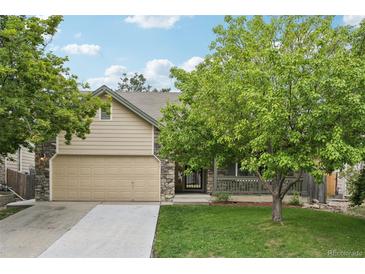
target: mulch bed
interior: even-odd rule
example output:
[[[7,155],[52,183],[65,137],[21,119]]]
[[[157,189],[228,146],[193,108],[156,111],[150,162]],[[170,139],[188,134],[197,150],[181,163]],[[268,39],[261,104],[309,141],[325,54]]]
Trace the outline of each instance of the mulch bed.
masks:
[[[272,202],[239,202],[230,201],[226,202],[210,202],[209,205],[214,206],[218,205],[219,206],[234,206],[251,207],[253,206],[258,207],[270,207],[272,206]],[[302,207],[300,206],[294,206],[286,204],[283,203],[283,207]]]

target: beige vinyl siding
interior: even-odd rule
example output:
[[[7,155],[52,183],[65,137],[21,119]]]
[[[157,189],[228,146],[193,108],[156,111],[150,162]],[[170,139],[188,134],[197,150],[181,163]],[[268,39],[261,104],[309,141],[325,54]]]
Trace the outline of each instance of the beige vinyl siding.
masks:
[[[20,171],[25,173],[29,173],[31,168],[35,168],[35,156],[34,152],[29,152],[27,148],[22,147],[21,150],[21,163],[20,167],[21,169]],[[14,154],[12,154],[7,158],[6,163],[6,168],[8,168],[12,170],[19,171],[18,168],[18,151]]]
[[[71,145],[66,145],[62,134],[58,136],[58,154],[79,155],[152,155],[152,126],[147,122],[126,108],[118,102],[114,100],[112,101],[111,120],[100,120],[100,114],[98,113],[95,118],[90,127],[90,133],[85,140],[75,137],[72,140]]]
[[[160,166],[158,160],[153,156],[117,156],[73,155],[57,155],[52,161],[52,187],[52,200],[57,201],[63,200],[78,201],[159,201],[160,194],[159,174]]]
[[[16,153],[9,155],[8,154],[8,158],[6,160],[6,168],[9,169],[13,170],[18,171],[18,150]]]
[[[30,169],[34,169],[35,167],[35,153],[33,152],[29,152],[27,149],[23,148],[22,149],[22,171],[25,172],[30,172]]]

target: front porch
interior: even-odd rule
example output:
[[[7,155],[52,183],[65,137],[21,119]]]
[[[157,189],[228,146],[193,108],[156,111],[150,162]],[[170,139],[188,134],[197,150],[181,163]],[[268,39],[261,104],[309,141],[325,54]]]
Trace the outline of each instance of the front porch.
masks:
[[[258,177],[240,172],[236,163],[233,169],[229,167],[227,168],[220,168],[214,167],[211,169],[203,169],[187,174],[184,173],[185,168],[178,165],[175,166],[175,194],[198,193],[207,193],[209,194],[219,192],[227,192],[233,195],[255,195],[270,194],[269,192],[259,180]],[[308,196],[309,191],[308,186],[309,178],[305,175],[292,187],[288,193],[298,192],[302,196]],[[290,177],[287,177],[286,181],[289,182],[296,179],[294,175]]]

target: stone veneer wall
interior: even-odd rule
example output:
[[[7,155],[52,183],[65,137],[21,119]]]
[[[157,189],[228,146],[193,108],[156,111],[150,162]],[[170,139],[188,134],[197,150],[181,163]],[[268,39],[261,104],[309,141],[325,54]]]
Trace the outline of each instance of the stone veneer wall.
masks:
[[[35,184],[35,199],[39,201],[49,201],[50,197],[50,187],[49,183],[50,179],[50,173],[49,162],[53,155],[56,154],[56,140],[52,140],[36,147],[35,152],[35,167],[36,171]]]
[[[5,174],[6,176],[5,167],[5,159],[4,157],[0,157],[0,184],[5,184]]]
[[[161,191],[160,195],[161,197],[161,201],[172,201],[175,195],[175,163],[176,162],[165,159],[160,158],[159,155],[160,146],[158,142],[159,130],[156,128],[154,128],[154,153],[160,160],[161,164],[160,179],[161,187]]]
[[[213,192],[214,182],[214,172],[213,168],[211,168],[207,170],[207,182],[206,189],[207,193],[211,193]]]

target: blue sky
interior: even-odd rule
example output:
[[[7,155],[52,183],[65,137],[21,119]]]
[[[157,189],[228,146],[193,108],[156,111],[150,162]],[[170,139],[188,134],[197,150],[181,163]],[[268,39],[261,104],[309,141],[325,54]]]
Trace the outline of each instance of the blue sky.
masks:
[[[93,90],[105,83],[112,88],[116,88],[118,80],[123,72],[131,73],[138,72],[143,73],[153,87],[173,87],[172,80],[168,78],[170,67],[179,66],[191,71],[209,51],[209,44],[215,37],[212,31],[213,27],[224,22],[224,16],[65,16],[59,27],[59,31],[50,43],[49,48],[56,54],[60,56],[68,56],[70,60],[67,64],[73,74],[79,75],[79,80],[88,82]],[[347,24],[356,25],[361,20],[362,16],[337,16],[334,24]]]

